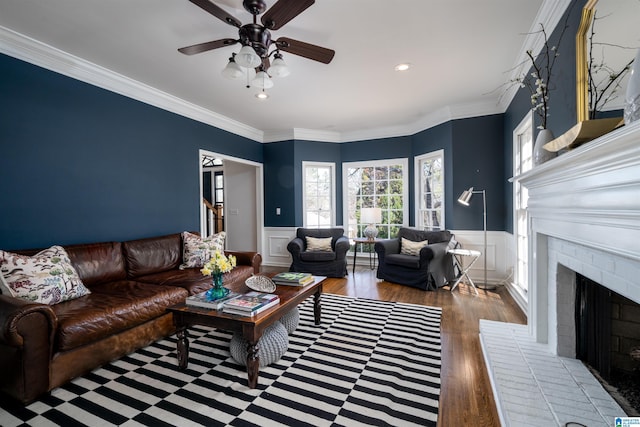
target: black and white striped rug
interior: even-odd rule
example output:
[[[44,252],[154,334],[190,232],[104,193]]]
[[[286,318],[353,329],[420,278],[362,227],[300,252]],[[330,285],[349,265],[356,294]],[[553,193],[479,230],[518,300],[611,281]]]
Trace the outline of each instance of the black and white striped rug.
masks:
[[[436,426],[440,385],[440,325],[441,309],[409,304],[385,302],[322,294],[322,324],[314,326],[312,297],[300,305],[300,326],[290,337],[289,348],[281,360],[260,370],[258,389],[248,389],[245,369],[234,362],[229,353],[230,332],[195,326],[190,331],[190,357],[187,371],[177,370],[175,336],[162,340],[73,381],[26,407],[18,408],[6,406],[0,408],[0,425],[4,427],[52,425],[71,426],[280,426],[343,426],[372,425],[405,426]]]

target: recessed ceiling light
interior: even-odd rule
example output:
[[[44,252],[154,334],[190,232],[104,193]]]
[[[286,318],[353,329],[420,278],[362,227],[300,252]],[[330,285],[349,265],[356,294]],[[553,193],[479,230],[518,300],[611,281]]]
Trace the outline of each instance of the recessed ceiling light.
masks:
[[[403,63],[396,65],[394,68],[395,71],[406,71],[412,66],[408,63]]]
[[[256,94],[255,97],[261,100],[265,100],[269,98],[269,95],[265,92],[260,92]]]

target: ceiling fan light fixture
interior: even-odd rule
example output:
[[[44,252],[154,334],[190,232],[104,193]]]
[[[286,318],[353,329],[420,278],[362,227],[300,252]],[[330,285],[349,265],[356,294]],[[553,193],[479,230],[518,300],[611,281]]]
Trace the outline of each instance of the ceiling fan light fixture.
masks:
[[[290,74],[290,70],[283,59],[281,54],[277,53],[271,65],[267,71],[270,76],[275,77],[285,77]]]
[[[269,96],[264,90],[258,93],[254,96],[260,100],[265,100],[269,98]]]
[[[229,61],[225,68],[220,72],[225,78],[234,80],[235,79],[239,79],[244,77],[245,73],[243,69],[236,63],[233,57],[229,59]]]
[[[400,63],[394,67],[394,70],[400,72],[409,70],[411,68],[411,64],[407,63]]]
[[[247,68],[252,68],[256,67],[262,63],[262,59],[258,56],[256,52],[252,47],[248,45],[244,45],[240,50],[235,56],[235,62],[242,67]]]
[[[256,87],[262,89],[268,89],[272,88],[274,84],[273,82],[266,72],[262,71],[259,71],[251,82],[251,86]]]

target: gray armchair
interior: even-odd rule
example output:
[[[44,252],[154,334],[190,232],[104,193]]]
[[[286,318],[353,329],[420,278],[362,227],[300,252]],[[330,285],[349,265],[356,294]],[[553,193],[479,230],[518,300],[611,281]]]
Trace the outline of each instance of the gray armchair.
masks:
[[[289,242],[287,248],[292,256],[292,263],[289,270],[293,272],[307,272],[316,275],[331,277],[344,277],[347,273],[347,255],[350,245],[349,239],[344,234],[344,228],[338,228],[314,229],[306,228],[298,228],[296,234],[296,238]],[[307,241],[306,237],[323,239],[331,238],[331,250],[308,250]]]
[[[377,278],[391,282],[419,288],[425,290],[433,290],[445,285],[449,281],[455,278],[452,255],[448,253],[448,247],[452,234],[448,231],[425,231],[408,228],[400,228],[397,238],[376,242],[375,247],[378,258]],[[409,255],[401,253],[401,241],[403,237],[414,242],[428,240],[429,244],[421,248],[418,256]]]

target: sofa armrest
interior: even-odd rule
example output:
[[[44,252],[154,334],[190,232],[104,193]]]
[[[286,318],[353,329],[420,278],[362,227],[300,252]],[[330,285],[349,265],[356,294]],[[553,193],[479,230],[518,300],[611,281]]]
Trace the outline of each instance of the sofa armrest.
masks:
[[[336,240],[335,247],[336,259],[342,259],[346,257],[346,255],[350,248],[350,243],[349,239],[345,236],[342,236]]]
[[[298,259],[300,254],[300,253],[304,251],[304,243],[302,239],[297,237],[288,242],[287,249],[291,254],[294,259]]]
[[[244,265],[253,266],[254,274],[258,274],[260,273],[262,258],[260,254],[256,252],[242,251],[225,251],[225,255],[232,255],[236,257],[237,265]]]
[[[0,381],[0,390],[24,403],[31,401],[41,394],[49,391],[49,368],[51,359],[54,336],[57,326],[57,317],[49,305],[35,303],[5,295],[0,295],[0,364],[4,372]]]

